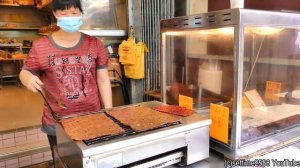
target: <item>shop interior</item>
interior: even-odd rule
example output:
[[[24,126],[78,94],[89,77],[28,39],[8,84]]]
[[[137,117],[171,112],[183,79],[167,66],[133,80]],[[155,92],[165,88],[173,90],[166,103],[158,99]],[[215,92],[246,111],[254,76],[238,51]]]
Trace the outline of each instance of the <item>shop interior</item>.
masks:
[[[171,105],[180,105],[185,95],[190,100],[193,111],[199,116],[183,119],[182,128],[162,128],[165,134],[161,136],[156,129],[153,134],[144,133],[136,136],[136,141],[126,137],[127,143],[117,140],[109,146],[110,141],[98,146],[101,138],[84,141],[92,146],[85,146],[69,139],[62,126],[58,128],[58,132],[64,141],[56,152],[58,167],[82,167],[91,165],[90,161],[98,160],[98,166],[107,164],[114,167],[143,165],[150,160],[169,159],[172,155],[172,161],[168,160],[169,167],[224,167],[224,159],[243,159],[272,158],[285,159],[280,153],[289,151],[299,153],[300,132],[299,127],[300,82],[298,77],[300,49],[300,38],[299,34],[300,20],[296,1],[284,4],[278,1],[271,5],[264,1],[214,0],[169,0],[165,2],[144,0],[138,2],[134,0],[84,0],[84,24],[79,31],[96,37],[103,42],[109,54],[108,68],[112,86],[113,105],[116,109],[142,103],[147,107],[155,107],[163,103]],[[42,110],[45,101],[39,93],[32,93],[22,85],[18,76],[34,40],[46,36],[59,29],[52,13],[50,1],[27,0],[9,1],[0,1],[0,168],[17,167],[51,167],[52,157],[46,135],[40,130]],[[140,79],[133,79],[125,75],[124,63],[120,62],[119,49],[120,44],[131,36],[138,42],[142,42],[148,46],[149,51],[145,52],[144,77]],[[58,156],[74,150],[88,152],[93,151],[94,143],[98,150],[110,148],[109,152],[87,157],[80,155]],[[256,9],[277,12],[260,14]],[[269,19],[270,16],[278,16],[279,20]],[[243,16],[241,20],[235,20],[238,15]],[[115,147],[124,147],[123,152]],[[152,146],[152,150],[141,142]],[[136,155],[144,151],[144,156]],[[201,152],[192,149],[201,148]],[[286,156],[295,159],[294,155]],[[142,136],[147,136],[147,142]],[[176,143],[170,145],[170,140]],[[283,16],[279,12],[286,12]]]
[[[33,41],[52,32],[57,30],[54,17],[49,6],[45,6],[38,10],[34,5],[27,4],[25,5],[4,5],[0,6],[1,10],[0,33],[0,45],[1,77],[0,81],[1,117],[1,131],[11,130],[26,127],[34,126],[40,124],[41,110],[43,102],[42,97],[38,94],[30,93],[20,82],[18,78],[18,74],[22,68],[23,62],[31,47]],[[98,37],[106,46],[111,48],[109,67],[114,93],[114,106],[125,105],[125,100],[122,91],[125,87],[122,84],[123,77],[118,75],[122,75],[121,67],[116,58],[118,45],[125,35],[122,31],[127,24],[126,14],[127,9],[125,1],[117,1],[113,4],[107,1],[94,3],[89,5],[85,10],[89,15],[84,15],[85,23],[82,27],[83,31],[90,29],[97,29],[112,30],[106,35],[101,35]],[[94,12],[98,9],[101,9],[101,12]],[[121,33],[118,34],[119,29]],[[93,7],[93,5],[98,7]]]

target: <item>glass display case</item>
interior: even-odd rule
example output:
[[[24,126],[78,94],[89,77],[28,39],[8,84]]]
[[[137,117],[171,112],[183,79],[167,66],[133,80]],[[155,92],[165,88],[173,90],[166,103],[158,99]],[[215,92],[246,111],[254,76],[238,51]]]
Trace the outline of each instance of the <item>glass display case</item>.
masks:
[[[82,17],[83,17],[84,24],[80,28],[80,32],[82,32],[92,36],[96,36],[102,40],[103,40],[105,44],[110,43],[119,43],[120,37],[122,41],[126,35],[127,37],[128,21],[128,4],[127,0],[83,0],[82,5],[84,13]],[[118,40],[114,40],[117,38],[119,38]],[[114,37],[114,39],[109,38]]]
[[[180,104],[179,99],[181,95],[192,98],[194,111],[206,115],[210,115],[213,121],[210,132],[211,140],[211,147],[225,154],[229,158],[240,158],[259,153],[264,150],[269,150],[282,147],[300,139],[300,30],[300,14],[284,12],[265,11],[244,9],[231,9],[175,18],[161,21],[161,62],[162,102],[169,104]]]

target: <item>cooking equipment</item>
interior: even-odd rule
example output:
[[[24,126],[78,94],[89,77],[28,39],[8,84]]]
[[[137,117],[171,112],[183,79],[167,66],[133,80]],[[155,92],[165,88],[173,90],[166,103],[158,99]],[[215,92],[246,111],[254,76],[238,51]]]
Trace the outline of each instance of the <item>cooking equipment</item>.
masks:
[[[125,126],[121,124],[121,127],[125,129],[126,133],[123,135],[112,137],[105,139],[97,138],[91,141],[74,141],[67,135],[61,124],[57,123],[57,154],[55,157],[62,161],[62,167],[73,167],[71,168],[82,167],[86,168],[95,167],[137,167],[166,166],[172,164],[179,163],[183,165],[188,165],[206,158],[209,156],[209,126],[211,122],[208,116],[201,116],[196,113],[187,117],[181,117],[181,123],[176,123],[164,126],[160,128],[139,133],[133,132]],[[162,103],[155,101],[150,102],[145,102],[138,104],[144,106],[153,108],[162,105]],[[128,107],[135,105],[125,106]],[[99,112],[105,112],[104,110]]]
[[[46,105],[49,109],[53,118],[58,122],[61,120],[61,117],[56,114],[58,113],[55,113],[47,100],[43,92],[39,90],[38,91],[41,95],[44,100],[44,101]],[[45,92],[45,89],[44,90]]]
[[[67,107],[63,102],[62,104],[61,100],[57,99],[53,94],[43,87],[43,90],[49,95],[51,99],[55,101],[58,106],[63,109],[67,109]]]

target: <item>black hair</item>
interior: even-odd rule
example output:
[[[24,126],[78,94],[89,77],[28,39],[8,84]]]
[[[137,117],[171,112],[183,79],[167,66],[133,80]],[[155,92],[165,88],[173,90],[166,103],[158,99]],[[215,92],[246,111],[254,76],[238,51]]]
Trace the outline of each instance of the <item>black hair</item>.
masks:
[[[81,0],[53,0],[52,5],[52,9],[54,12],[58,10],[63,10],[68,9],[72,7],[77,8],[79,9],[82,14],[83,12],[81,2]]]

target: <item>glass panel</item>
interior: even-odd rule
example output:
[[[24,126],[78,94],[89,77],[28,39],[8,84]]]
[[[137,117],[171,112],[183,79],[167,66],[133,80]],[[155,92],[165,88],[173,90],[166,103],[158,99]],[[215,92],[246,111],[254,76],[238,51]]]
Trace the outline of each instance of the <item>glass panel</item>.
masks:
[[[84,12],[83,16],[84,24],[81,28],[83,30],[105,30],[118,29],[127,30],[128,26],[127,22],[128,20],[126,13],[127,13],[127,0],[83,0],[82,3]]]
[[[166,103],[178,105],[179,103],[179,94],[191,97],[193,98],[193,107],[196,112],[208,112],[210,103],[214,103],[221,104],[230,108],[230,118],[231,118],[232,110],[230,101],[233,94],[234,86],[234,58],[233,54],[234,46],[234,27],[227,27],[225,28],[221,28],[201,30],[194,30],[163,33],[163,50],[165,58],[166,78]]]
[[[299,73],[300,69],[300,52],[299,48],[300,37],[298,37],[299,29],[278,27],[271,28],[269,27],[245,27],[244,56],[243,83],[242,123],[241,143],[244,144],[265,136],[277,133],[285,129],[298,125],[300,120],[300,77]]]

